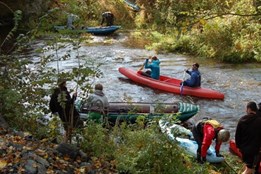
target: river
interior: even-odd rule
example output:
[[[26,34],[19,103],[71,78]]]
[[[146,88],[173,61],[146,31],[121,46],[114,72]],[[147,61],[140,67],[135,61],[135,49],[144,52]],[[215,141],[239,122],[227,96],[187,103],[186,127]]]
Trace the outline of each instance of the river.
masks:
[[[127,98],[134,102],[164,102],[168,103],[178,101],[182,101],[196,104],[200,106],[200,112],[192,119],[193,123],[203,117],[211,117],[221,122],[227,129],[231,131],[231,137],[234,138],[235,129],[239,118],[245,114],[246,104],[250,101],[261,102],[261,64],[252,63],[248,64],[231,64],[219,63],[209,60],[198,59],[184,55],[172,54],[157,54],[153,51],[149,51],[144,49],[126,47],[124,43],[129,35],[120,33],[111,37],[103,37],[93,36],[88,44],[82,44],[78,52],[86,57],[80,61],[82,65],[86,61],[92,60],[97,64],[101,64],[100,69],[104,75],[98,79],[93,79],[95,83],[102,83],[104,86],[104,90],[110,102],[126,101]],[[202,86],[208,88],[214,89],[225,94],[225,100],[212,100],[185,96],[181,96],[176,94],[166,93],[143,86],[135,84],[118,72],[118,67],[127,67],[138,70],[146,58],[151,55],[155,55],[161,60],[161,74],[176,77],[182,79],[184,69],[190,68],[195,61],[201,65],[199,69],[202,75]],[[69,71],[74,67],[78,67],[76,53],[71,52],[71,56],[68,60],[59,62],[61,70]],[[39,56],[34,53],[30,55],[34,61],[39,61]],[[43,41],[35,45],[35,47],[44,47]],[[51,62],[49,66],[56,67],[56,62]],[[73,82],[67,86],[76,86]],[[60,53],[67,51],[65,47]]]

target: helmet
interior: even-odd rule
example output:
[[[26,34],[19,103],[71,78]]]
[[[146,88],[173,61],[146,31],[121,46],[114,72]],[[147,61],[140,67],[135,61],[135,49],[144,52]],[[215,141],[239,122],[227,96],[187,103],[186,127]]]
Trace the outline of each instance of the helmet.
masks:
[[[230,136],[230,132],[229,131],[225,129],[221,129],[218,133],[217,139],[219,140],[217,141],[226,142],[229,140]]]

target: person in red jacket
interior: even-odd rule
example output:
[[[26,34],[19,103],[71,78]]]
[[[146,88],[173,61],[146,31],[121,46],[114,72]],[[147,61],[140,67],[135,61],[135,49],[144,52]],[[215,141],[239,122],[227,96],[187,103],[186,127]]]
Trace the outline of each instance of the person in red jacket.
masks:
[[[230,134],[228,130],[224,129],[222,125],[217,121],[213,119],[208,118],[204,118],[204,119],[199,121],[192,129],[192,131],[194,138],[198,145],[197,154],[197,161],[201,163],[207,162],[206,161],[206,157],[208,148],[209,148],[212,143],[212,140],[216,140],[215,150],[216,152],[216,156],[219,157],[223,157],[220,153],[220,149],[222,142],[225,142],[229,140],[230,136]]]

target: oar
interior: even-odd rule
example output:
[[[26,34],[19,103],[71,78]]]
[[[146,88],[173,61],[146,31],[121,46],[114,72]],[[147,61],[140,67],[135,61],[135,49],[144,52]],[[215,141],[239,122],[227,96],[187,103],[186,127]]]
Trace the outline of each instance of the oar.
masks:
[[[144,62],[141,67],[140,67],[138,71],[144,70],[143,69],[145,65],[145,62]],[[149,60],[151,57],[152,56],[149,56]]]
[[[143,69],[145,65],[145,62],[144,62],[138,71],[144,70]],[[150,57],[147,59],[151,60],[152,58],[152,56],[148,56]]]
[[[140,67],[138,71],[144,70],[143,69],[145,65],[145,63],[143,63],[141,67]]]
[[[182,97],[184,84],[185,79],[185,75],[186,71],[184,71],[182,81],[182,83],[180,87],[180,94]]]

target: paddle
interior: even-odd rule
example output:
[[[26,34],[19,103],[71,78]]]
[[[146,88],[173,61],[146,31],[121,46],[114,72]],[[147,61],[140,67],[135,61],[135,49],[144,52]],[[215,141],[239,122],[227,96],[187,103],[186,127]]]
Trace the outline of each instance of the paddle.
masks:
[[[140,67],[138,71],[144,70],[143,69],[145,65],[145,63],[143,63],[141,67]]]
[[[182,83],[180,87],[180,94],[182,97],[184,84],[185,79],[185,75],[186,71],[184,70],[182,81]]]
[[[144,70],[143,69],[145,65],[145,62],[144,62],[141,67],[140,67],[138,71]],[[149,59],[153,58],[151,57],[153,56],[149,56]]]

